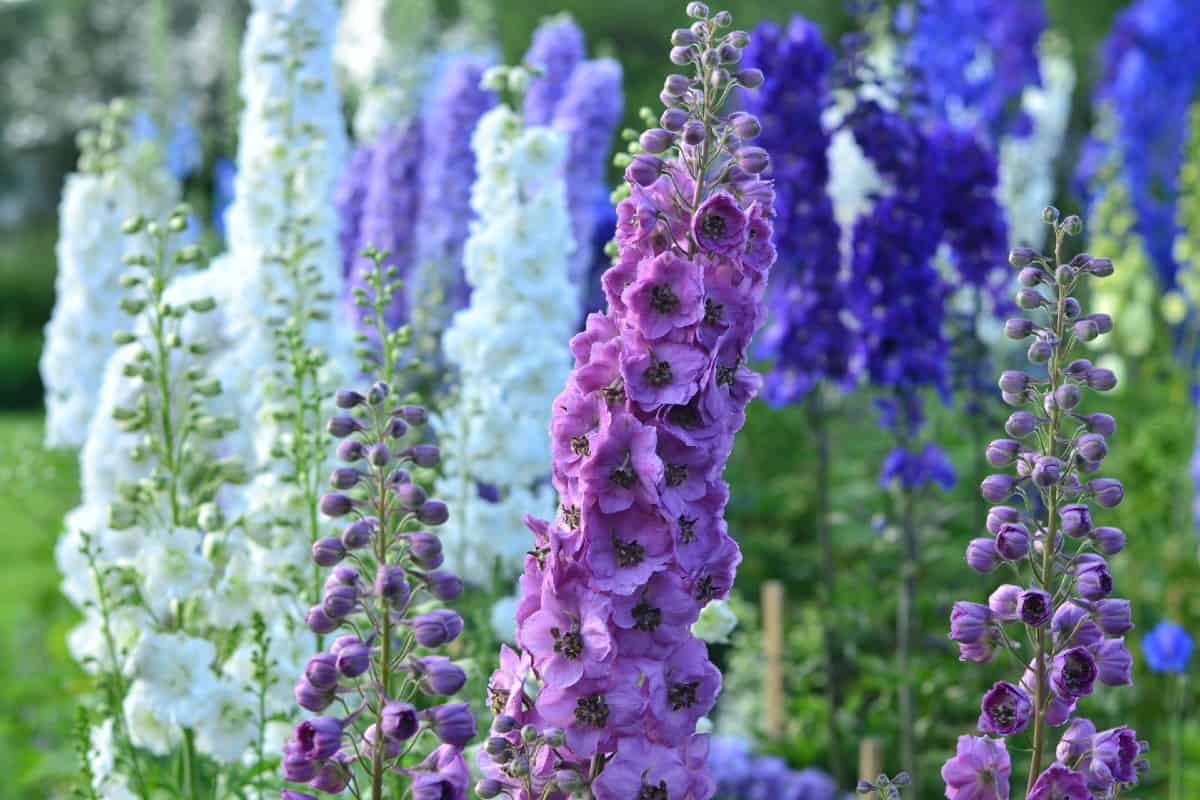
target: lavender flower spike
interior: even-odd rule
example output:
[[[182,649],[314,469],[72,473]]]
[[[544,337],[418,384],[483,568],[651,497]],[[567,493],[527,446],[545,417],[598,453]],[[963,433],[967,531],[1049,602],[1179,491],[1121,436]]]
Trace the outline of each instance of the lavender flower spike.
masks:
[[[676,45],[671,58],[690,74],[668,80],[681,91],[666,98],[683,136],[652,130],[642,137],[657,150],[629,156],[617,231],[619,255],[602,279],[609,307],[570,342],[576,365],[552,409],[553,484],[561,507],[554,523],[528,518],[535,541],[526,561],[516,613],[518,653],[505,648],[487,691],[496,717],[480,760],[479,794],[533,800],[558,793],[608,800],[633,797],[710,798],[714,789],[705,765],[709,741],[695,727],[713,705],[722,677],[690,629],[705,604],[728,594],[741,556],[722,519],[730,492],[720,473],[761,379],[746,366],[746,348],[765,317],[761,299],[775,255],[771,242],[774,190],[757,172],[767,155],[734,148],[737,115],[724,115],[701,100],[694,88],[707,84],[719,97],[736,86],[761,84],[758,70],[732,72],[712,64],[713,54],[724,52],[730,65],[739,60],[746,33],[728,30],[728,16],[691,4],[696,17],[686,45]],[[535,700],[526,693],[525,681],[535,675],[542,683]]]
[[[951,636],[960,642],[964,660],[989,661],[994,650],[1003,647],[1025,663],[1013,642],[1031,641],[1033,658],[1018,682],[998,682],[982,698],[979,731],[1002,738],[961,737],[958,752],[942,769],[947,798],[1008,798],[1010,770],[1005,739],[1031,729],[1031,755],[1026,792],[1027,799],[1106,797],[1137,782],[1142,748],[1132,730],[1122,727],[1098,735],[1092,723],[1076,715],[1078,704],[1101,687],[1130,685],[1132,660],[1122,637],[1132,626],[1128,602],[1110,597],[1114,585],[1106,557],[1120,551],[1124,535],[1102,535],[1093,525],[1092,506],[1105,509],[1121,502],[1124,488],[1114,479],[1093,478],[1082,484],[1078,472],[1094,473],[1107,451],[1106,435],[1088,421],[1100,418],[1107,435],[1116,430],[1109,416],[1083,414],[1077,407],[1093,391],[1108,391],[1112,383],[1085,359],[1072,360],[1072,351],[1080,341],[1070,328],[1081,312],[1074,295],[1088,278],[1110,275],[1112,262],[1082,254],[1063,264],[1062,250],[1067,237],[1080,234],[1082,221],[1049,208],[1042,215],[1054,232],[1055,250],[1052,258],[1022,247],[1011,254],[1010,263],[1021,270],[1029,315],[1044,329],[1049,352],[1037,355],[1030,373],[1006,372],[999,383],[1006,402],[1021,409],[1009,421],[1010,432],[1024,439],[992,442],[989,461],[1009,471],[985,478],[981,490],[986,500],[999,504],[1019,495],[1025,507],[997,506],[988,516],[988,538],[976,539],[968,548],[968,564],[979,570],[981,544],[988,543],[1015,569],[1028,572],[1026,587],[1007,585],[993,593],[987,607],[959,601],[951,618]],[[1058,760],[1048,765],[1049,729],[1071,722],[1054,752]]]
[[[327,514],[357,518],[342,532],[342,560],[333,544],[313,549],[319,567],[341,560],[326,579],[321,603],[309,611],[305,622],[318,634],[337,634],[327,650],[312,657],[295,687],[296,700],[302,708],[321,714],[300,723],[284,747],[283,780],[325,792],[340,793],[349,786],[356,797],[383,800],[385,774],[408,774],[416,797],[435,788],[437,797],[466,800],[466,767],[461,750],[475,737],[475,723],[465,703],[443,703],[420,712],[408,701],[416,691],[437,698],[455,694],[466,682],[465,672],[445,657],[415,651],[440,647],[460,636],[464,621],[455,611],[427,606],[457,594],[462,584],[451,574],[426,568],[434,549],[430,529],[445,518],[442,504],[427,499],[408,472],[418,462],[430,463],[429,452],[404,441],[426,413],[416,406],[391,406],[389,385],[378,382],[367,392],[339,391],[337,404],[360,421],[356,427],[344,426],[338,453],[345,466],[335,470],[331,482],[338,491],[325,495],[321,504]],[[443,744],[427,759],[418,763],[403,743],[425,728]],[[307,797],[299,788],[287,788],[282,796]]]

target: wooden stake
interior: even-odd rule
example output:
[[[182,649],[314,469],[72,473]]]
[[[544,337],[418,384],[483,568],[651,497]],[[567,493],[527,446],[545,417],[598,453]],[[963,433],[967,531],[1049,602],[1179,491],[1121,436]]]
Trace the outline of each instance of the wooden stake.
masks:
[[[859,780],[874,783],[883,771],[882,745],[880,739],[873,737],[868,737],[861,740],[859,747],[859,759],[858,774]]]
[[[767,738],[773,740],[782,737],[784,730],[785,695],[784,690],[784,586],[780,581],[773,580],[763,583],[761,601],[762,615],[763,652],[765,663],[765,671],[763,684],[764,726]]]

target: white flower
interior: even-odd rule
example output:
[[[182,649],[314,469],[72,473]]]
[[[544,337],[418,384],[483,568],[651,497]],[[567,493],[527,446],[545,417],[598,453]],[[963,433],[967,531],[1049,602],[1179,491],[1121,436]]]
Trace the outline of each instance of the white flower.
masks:
[[[135,746],[146,749],[156,755],[165,756],[180,739],[180,730],[172,720],[170,715],[160,702],[156,694],[145,681],[137,680],[131,686],[122,705],[130,739]]]
[[[151,532],[146,538],[141,558],[142,580],[145,599],[157,613],[162,614],[169,610],[172,601],[185,600],[207,587],[212,573],[212,566],[203,556],[200,551],[202,532],[184,528],[173,528],[168,530]]]
[[[727,602],[723,600],[712,600],[702,609],[698,619],[692,626],[691,631],[694,636],[710,644],[725,644],[730,642],[729,638],[738,624],[738,618]]]
[[[217,681],[212,669],[217,650],[211,642],[181,633],[148,633],[142,637],[127,666],[127,674],[137,677],[135,683],[142,686],[146,701],[153,706],[156,718],[185,727],[192,726],[207,713],[208,698]]]
[[[93,606],[87,609],[83,622],[71,630],[67,637],[68,652],[90,673],[123,669],[126,659],[136,646],[142,633],[152,622],[147,612],[139,606],[126,605],[115,608],[109,613],[109,632],[112,637],[117,664],[112,663],[113,656],[103,630],[103,618]]]
[[[199,751],[223,763],[230,763],[239,759],[254,742],[258,731],[256,715],[253,711],[255,697],[249,692],[237,686],[229,679],[220,679],[210,688],[205,701],[206,713],[195,723],[196,745]]]

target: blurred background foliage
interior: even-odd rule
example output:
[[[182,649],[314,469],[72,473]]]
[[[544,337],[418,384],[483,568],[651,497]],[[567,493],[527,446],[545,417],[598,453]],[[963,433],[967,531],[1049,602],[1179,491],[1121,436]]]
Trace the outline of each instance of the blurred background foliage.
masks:
[[[0,0],[0,410],[0,525],[7,547],[0,565],[0,759],[1,797],[56,797],[73,771],[70,694],[79,680],[62,643],[72,619],[58,592],[52,553],[63,515],[77,497],[74,455],[42,451],[37,363],[43,326],[53,306],[55,208],[63,177],[75,160],[74,136],[91,105],[125,93],[175,91],[154,81],[186,79],[203,139],[204,167],[187,185],[188,196],[202,209],[210,202],[209,168],[219,156],[233,154],[236,123],[236,51],[247,0]],[[885,524],[893,499],[877,485],[878,466],[891,444],[876,426],[869,391],[840,400],[831,423],[837,602],[831,609],[818,605],[813,435],[805,407],[774,410],[756,402],[730,464],[730,527],[744,550],[737,591],[745,617],[734,647],[722,647],[731,717],[761,734],[759,639],[753,618],[762,581],[780,579],[787,586],[787,703],[784,734],[767,746],[799,766],[843,764],[852,772],[861,738],[879,736],[893,771],[897,731],[892,660],[897,563],[895,533]],[[1119,561],[1119,586],[1133,599],[1139,634],[1166,617],[1200,629],[1200,607],[1190,468],[1196,426],[1192,367],[1178,360],[1171,331],[1159,320],[1152,350],[1129,368],[1121,389],[1102,404],[1121,421],[1109,464],[1131,489],[1113,521],[1129,533],[1130,547]],[[956,490],[924,497],[916,668],[924,774],[934,778],[958,734],[973,727],[979,694],[1001,671],[962,666],[945,634],[950,606],[957,598],[981,599],[985,588],[962,564],[962,550],[983,517],[975,471],[982,442],[972,430],[998,434],[1004,413],[996,397],[979,425],[954,408],[934,409],[931,436],[949,451],[961,477]],[[635,126],[638,107],[654,103],[667,65],[665,41],[679,21],[681,2],[654,0],[497,0],[496,29],[506,60],[519,60],[540,18],[566,9],[583,25],[594,52],[619,57],[625,69],[628,123]],[[1077,210],[1069,180],[1079,145],[1094,121],[1090,98],[1098,45],[1123,3],[1118,0],[1049,0],[1051,26],[1068,39],[1079,76],[1071,128],[1058,182],[1060,208]],[[1135,689],[1099,693],[1094,716],[1105,726],[1129,718],[1164,753],[1171,711],[1166,677],[1148,673],[1135,640]],[[839,1],[729,0],[726,4],[740,27],[801,13],[818,22],[833,43],[850,22]],[[820,629],[823,620],[834,625],[843,643],[841,750],[832,753],[827,742]],[[1184,726],[1185,796],[1200,797],[1200,721]],[[195,31],[198,8],[215,3],[223,10],[214,30]],[[1162,772],[1149,778],[1141,797],[1165,796]],[[167,52],[162,34],[167,29],[187,47]],[[472,624],[485,625],[487,598],[480,598]],[[455,0],[438,0],[441,14],[453,15]],[[915,796],[934,797],[932,785]]]

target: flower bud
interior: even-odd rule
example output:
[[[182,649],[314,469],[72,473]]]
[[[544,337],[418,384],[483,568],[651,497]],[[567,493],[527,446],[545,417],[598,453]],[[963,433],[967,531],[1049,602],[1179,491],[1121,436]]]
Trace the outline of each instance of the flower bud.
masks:
[[[358,520],[344,527],[341,537],[341,542],[348,551],[365,547],[370,543],[373,532],[372,524],[366,520]]]
[[[375,584],[375,592],[395,608],[400,608],[407,604],[411,591],[404,568],[398,565],[381,565],[377,568]]]
[[[697,43],[698,38],[694,32],[689,28],[680,28],[673,31],[670,38],[671,44],[675,47],[687,47]]]
[[[1029,534],[1025,526],[1019,523],[1010,523],[1002,526],[995,539],[996,551],[1004,560],[1015,561],[1023,558],[1028,554],[1029,546]]]
[[[755,89],[762,85],[764,81],[764,76],[762,71],[756,68],[749,68],[738,71],[735,76],[738,83],[748,89]]]
[[[358,592],[355,586],[339,585],[326,589],[322,602],[322,608],[328,618],[335,619],[341,619],[352,613],[357,604]]]
[[[1035,461],[1032,473],[1032,477],[1035,484],[1040,487],[1045,488],[1055,485],[1061,480],[1063,472],[1063,462],[1057,458],[1049,456],[1042,456]]]
[[[357,485],[362,476],[357,469],[347,467],[335,469],[331,475],[329,483],[334,489],[345,490],[350,489]]]
[[[383,403],[391,391],[385,382],[377,381],[370,388],[366,397],[367,403],[372,406],[377,406]]]
[[[350,512],[354,506],[354,501],[349,496],[336,492],[324,494],[321,498],[320,503],[320,510],[326,516],[335,518],[344,516]]]
[[[689,114],[684,110],[680,108],[669,108],[660,116],[660,123],[663,128],[674,133],[680,132],[689,119]]]
[[[708,69],[715,69],[720,66],[721,60],[719,51],[710,47],[701,54],[701,64]]]
[[[497,780],[489,778],[485,778],[477,782],[475,786],[475,794],[482,800],[491,800],[499,796],[505,787]]]
[[[725,43],[719,46],[718,51],[722,64],[731,64],[738,63],[742,57],[742,52],[739,48],[729,43]]]
[[[1009,261],[1010,265],[1016,268],[1024,268],[1029,266],[1037,255],[1036,251],[1028,247],[1018,247],[1011,250],[1009,256]]]
[[[443,571],[434,571],[425,575],[430,592],[441,601],[450,602],[458,598],[462,593],[464,586],[463,580],[453,573]]]
[[[1107,391],[1113,389],[1117,383],[1117,378],[1114,372],[1110,370],[1102,368],[1094,368],[1087,373],[1085,380],[1089,387],[1099,391]]]
[[[764,172],[769,166],[769,156],[764,148],[753,146],[740,148],[735,155],[736,160],[740,168],[751,174],[758,174]]]
[[[674,134],[663,128],[652,128],[642,133],[639,139],[640,144],[647,153],[658,154],[664,152],[674,143],[675,138]]]
[[[683,141],[689,146],[696,147],[702,144],[706,138],[707,132],[704,123],[697,119],[689,119],[683,129]]]
[[[347,678],[354,678],[366,672],[370,667],[370,647],[357,639],[354,643],[346,645],[339,650],[336,655],[336,665],[339,672]]]
[[[1024,411],[1018,411],[1012,413],[1006,422],[1005,429],[1008,434],[1016,438],[1022,438],[1032,433],[1037,428],[1037,418],[1032,413]]]
[[[1097,412],[1080,417],[1086,426],[1089,432],[1097,433],[1103,436],[1110,436],[1114,434],[1116,429],[1116,423],[1114,418],[1110,415],[1103,413]]]
[[[1082,232],[1083,226],[1082,219],[1076,215],[1070,215],[1063,221],[1062,226],[1064,232],[1071,236],[1075,236]]]
[[[1075,270],[1068,265],[1060,265],[1056,268],[1055,275],[1056,282],[1061,286],[1065,286],[1071,283],[1074,279],[1076,275]]]
[[[995,503],[1001,503],[1007,500],[1014,493],[1017,481],[1014,477],[1006,475],[990,475],[981,482],[981,494],[987,501]]]
[[[643,187],[649,187],[657,180],[663,169],[663,161],[655,156],[644,154],[637,154],[625,172],[626,180]]]
[[[670,50],[669,57],[670,61],[676,65],[682,66],[690,63],[692,59],[692,50],[688,47],[674,47]]]
[[[1039,627],[1050,621],[1054,608],[1052,598],[1047,592],[1036,588],[1023,591],[1018,599],[1018,615],[1022,622],[1033,627]]]
[[[1053,346],[1046,340],[1040,338],[1031,343],[1027,351],[1027,357],[1031,363],[1039,364],[1047,362],[1053,353]]]
[[[359,406],[365,402],[365,398],[359,393],[355,391],[347,389],[342,389],[337,392],[335,396],[335,403],[339,408],[346,409],[350,409]]]
[[[1080,436],[1076,443],[1076,452],[1085,460],[1093,463],[1102,461],[1107,455],[1107,442],[1101,434],[1088,433]]]
[[[1018,599],[1023,590],[1018,586],[1010,584],[1003,584],[989,595],[988,606],[996,618],[1003,622],[1015,622],[1018,618]]]
[[[1053,394],[1056,406],[1063,410],[1069,411],[1077,406],[1081,398],[1081,394],[1077,385],[1071,383],[1067,383],[1058,387]]]
[[[449,513],[448,508],[445,503],[437,500],[427,500],[417,511],[417,518],[424,524],[432,526],[437,526],[445,523],[449,518]]]
[[[365,451],[364,445],[359,441],[352,439],[345,439],[337,445],[336,453],[339,460],[349,463],[357,462],[363,458]]]
[[[1060,214],[1059,210],[1053,206],[1048,206],[1043,209],[1042,216],[1043,221],[1048,224],[1053,224],[1058,222]]]
[[[380,442],[370,447],[367,454],[367,459],[369,463],[376,467],[386,467],[391,459],[391,453],[386,444]]]
[[[313,632],[319,634],[326,634],[331,632],[338,627],[339,621],[331,618],[327,615],[321,606],[313,606],[307,612],[305,618],[306,623]]]
[[[1006,320],[1004,327],[1004,333],[1007,338],[1019,341],[1028,337],[1033,334],[1035,327],[1034,323],[1030,320],[1022,318],[1013,318]]]
[[[1094,494],[1095,502],[1103,508],[1111,508],[1120,504],[1124,496],[1124,488],[1119,480],[1107,478],[1093,479],[1087,483],[1087,489]]]
[[[1100,334],[1099,328],[1095,322],[1089,319],[1083,319],[1074,323],[1072,327],[1072,331],[1076,338],[1084,342],[1090,342],[1096,339]]]
[[[305,677],[312,687],[322,692],[328,692],[334,690],[338,686],[339,675],[337,667],[337,657],[331,653],[318,653],[309,660],[305,669]]]
[[[330,434],[336,438],[343,438],[357,432],[364,430],[364,426],[354,417],[343,415],[331,417],[328,422],[327,429]]]
[[[1102,599],[1111,593],[1113,589],[1113,582],[1105,561],[1102,557],[1094,555],[1084,554],[1077,559],[1073,569],[1076,577],[1076,589],[1081,596],[1089,600],[1096,601]]]
[[[419,509],[423,503],[427,501],[427,494],[423,488],[419,484],[411,483],[403,483],[395,488],[395,494],[398,501],[404,508],[411,510]]]
[[[678,97],[683,95],[689,90],[691,83],[691,79],[685,75],[677,74],[669,74],[665,80],[663,91],[673,96]],[[678,130],[665,124],[664,123],[663,127],[673,131]],[[679,109],[673,109],[682,113],[686,116],[686,112],[683,112]]]
[[[440,459],[440,449],[434,445],[426,444],[418,444],[408,449],[405,454],[409,458],[418,466],[426,468],[430,468],[436,466]]]
[[[709,14],[709,8],[704,2],[689,2],[686,7],[686,12],[687,16],[697,19],[706,19]]]
[[[294,698],[299,706],[309,711],[318,712],[322,711],[332,703],[335,697],[335,692],[319,690],[310,683],[306,677],[302,677],[294,686]]]
[[[346,556],[346,548],[340,540],[335,538],[323,538],[314,543],[311,550],[312,560],[320,566],[329,567],[337,564]]]
[[[415,639],[422,647],[437,648],[452,641],[461,633],[463,626],[463,621],[460,615],[453,611],[446,609],[437,609],[414,617],[409,623],[413,630]]]
[[[1029,287],[1035,287],[1044,281],[1044,274],[1041,269],[1034,267],[1027,267],[1019,271],[1018,278],[1019,282],[1022,286]]]
[[[744,112],[737,112],[731,116],[729,121],[735,133],[740,139],[748,141],[758,137],[761,133],[761,124],[757,117],[751,114]]]
[[[1079,538],[1089,534],[1092,527],[1092,521],[1089,507],[1085,504],[1069,504],[1061,508],[1059,512],[1060,520],[1060,527],[1063,533],[1074,538]]]
[[[995,570],[1000,563],[1000,559],[994,541],[987,538],[976,538],[969,543],[966,552],[966,563],[974,570],[981,573],[989,573]]]
[[[995,467],[1001,467],[1012,463],[1020,449],[1020,442],[1010,439],[1001,439],[990,442],[986,450],[986,457],[989,464]]]
[[[334,760],[328,760],[323,764],[315,777],[309,782],[309,786],[320,791],[332,794],[339,794],[344,791],[349,784],[351,775],[346,766]]]
[[[1133,628],[1130,601],[1123,599],[1107,598],[1097,601],[1094,605],[1093,615],[1102,631],[1109,636],[1121,636]]]
[[[450,703],[425,710],[420,714],[431,726],[434,733],[443,743],[460,748],[465,747],[476,736],[476,723],[467,703]]]
[[[1030,310],[1040,308],[1046,301],[1042,294],[1034,289],[1028,288],[1024,288],[1019,290],[1016,296],[1016,303],[1022,308]]]
[[[410,703],[398,701],[389,701],[384,706],[381,716],[381,728],[384,736],[390,739],[398,741],[405,741],[415,735],[419,728],[419,717],[417,709]]]
[[[1094,258],[1088,264],[1087,271],[1097,277],[1107,277],[1113,274],[1114,270],[1113,262],[1108,258]]]
[[[1021,513],[1016,509],[1009,506],[995,506],[988,510],[986,521],[986,526],[988,531],[997,535],[1002,527],[1007,524],[1020,522],[1022,518]]]
[[[414,659],[410,662],[409,669],[423,692],[427,694],[447,696],[455,694],[465,685],[467,678],[465,671],[446,657],[437,654]]]
[[[717,12],[713,17],[713,22],[719,27],[727,27],[732,24],[732,17],[729,11],[722,10]]]
[[[1028,386],[1030,380],[1030,376],[1023,372],[1010,370],[1002,373],[998,383],[1002,391],[1013,394],[1021,394],[1025,392]]]
[[[299,753],[289,753],[284,755],[282,763],[282,771],[284,780],[300,783],[306,783],[317,775],[317,764],[310,759]],[[284,790],[285,794],[281,794],[281,800],[317,800],[312,795]]]
[[[1092,539],[1098,550],[1106,555],[1115,555],[1122,551],[1126,544],[1126,536],[1121,529],[1114,527],[1097,527],[1092,532]]]

